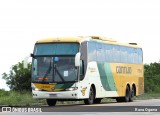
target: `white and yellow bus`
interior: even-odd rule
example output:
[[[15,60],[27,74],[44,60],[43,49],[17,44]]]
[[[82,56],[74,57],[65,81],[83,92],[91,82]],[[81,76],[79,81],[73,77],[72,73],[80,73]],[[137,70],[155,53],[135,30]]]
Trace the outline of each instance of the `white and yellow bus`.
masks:
[[[92,36],[87,37],[69,37],[55,38],[45,39],[37,41],[35,45],[33,54],[31,54],[32,58],[32,88],[33,98],[41,98],[46,99],[48,106],[55,106],[57,100],[61,101],[66,100],[84,100],[84,104],[89,104],[100,103],[102,99],[107,97],[114,98],[119,102],[126,102],[133,101],[134,96],[140,95],[144,92],[143,59],[143,55],[141,47],[134,43],[123,44],[111,39],[108,39],[104,37]]]

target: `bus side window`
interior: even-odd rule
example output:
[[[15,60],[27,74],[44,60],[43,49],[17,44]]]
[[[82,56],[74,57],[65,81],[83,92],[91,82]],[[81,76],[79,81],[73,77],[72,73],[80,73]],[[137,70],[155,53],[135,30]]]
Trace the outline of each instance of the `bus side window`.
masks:
[[[108,62],[112,62],[113,58],[112,57],[113,53],[112,52],[112,48],[113,46],[109,44],[106,44],[105,47],[105,58],[107,59],[104,59]]]
[[[128,55],[127,53],[128,57],[127,63],[133,63],[133,58],[134,60],[133,53],[134,49],[132,52],[132,48],[128,47],[127,50]]]
[[[138,62],[139,64],[143,63],[143,54],[142,49],[138,49]]]
[[[138,56],[138,49],[137,48],[133,49],[135,50],[134,55],[134,60],[135,58],[134,63],[138,64],[139,63]]]

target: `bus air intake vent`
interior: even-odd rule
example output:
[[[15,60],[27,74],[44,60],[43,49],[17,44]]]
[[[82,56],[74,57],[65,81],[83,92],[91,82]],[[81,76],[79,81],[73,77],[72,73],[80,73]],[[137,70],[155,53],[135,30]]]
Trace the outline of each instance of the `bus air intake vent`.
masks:
[[[128,43],[132,45],[137,45],[137,43]]]
[[[95,39],[105,41],[113,42],[117,42],[117,41],[111,38],[102,37],[98,36],[89,36],[93,39]]]

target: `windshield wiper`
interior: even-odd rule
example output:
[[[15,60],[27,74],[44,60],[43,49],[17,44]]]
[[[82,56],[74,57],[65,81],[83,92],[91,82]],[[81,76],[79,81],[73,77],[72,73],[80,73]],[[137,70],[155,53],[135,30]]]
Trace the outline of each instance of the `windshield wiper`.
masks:
[[[50,63],[49,67],[46,72],[43,78],[44,81],[44,78],[48,77],[47,76],[50,72],[52,67],[51,66],[51,60]]]
[[[55,69],[58,75],[64,83],[65,81],[63,78],[63,77],[59,72],[56,67],[55,65]]]

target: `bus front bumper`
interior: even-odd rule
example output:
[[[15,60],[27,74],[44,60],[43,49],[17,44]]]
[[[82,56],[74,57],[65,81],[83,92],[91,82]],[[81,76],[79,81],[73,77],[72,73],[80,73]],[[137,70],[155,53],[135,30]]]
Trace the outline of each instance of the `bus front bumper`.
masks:
[[[79,99],[78,96],[78,91],[77,90],[73,91],[67,91],[53,92],[39,91],[35,91],[33,90],[32,92],[33,98],[42,99]]]

